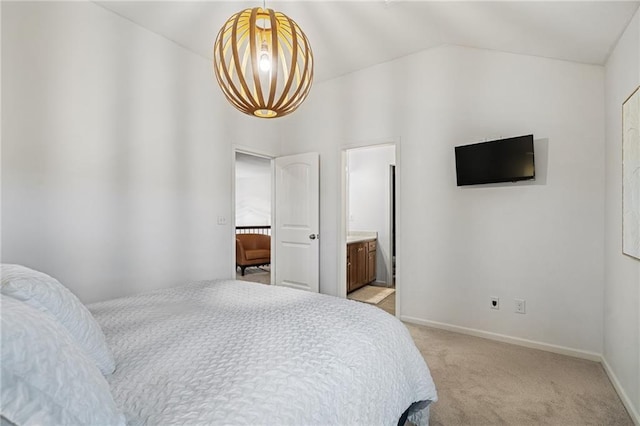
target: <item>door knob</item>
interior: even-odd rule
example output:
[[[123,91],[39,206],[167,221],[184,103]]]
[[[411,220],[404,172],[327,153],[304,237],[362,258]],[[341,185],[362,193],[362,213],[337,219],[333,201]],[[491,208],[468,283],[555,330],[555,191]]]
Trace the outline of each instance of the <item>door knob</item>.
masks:
[[[319,238],[319,235],[317,234],[310,234],[309,237],[309,239],[314,240],[317,238]]]

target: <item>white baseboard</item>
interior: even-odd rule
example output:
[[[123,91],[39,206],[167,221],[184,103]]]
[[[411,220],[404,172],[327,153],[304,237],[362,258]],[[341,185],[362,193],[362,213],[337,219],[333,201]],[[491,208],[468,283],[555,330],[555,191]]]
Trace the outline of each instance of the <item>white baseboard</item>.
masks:
[[[618,394],[622,402],[630,416],[634,422],[636,426],[640,426],[640,415],[631,402],[628,396],[622,387],[617,377],[614,373],[604,356],[602,356],[601,362],[605,371],[609,378],[614,388]]]
[[[598,362],[602,362],[602,356],[598,353],[570,348],[562,346],[529,340],[491,332],[432,321],[406,316],[401,316],[401,320],[407,322],[455,332],[459,333],[517,345],[580,358]]]

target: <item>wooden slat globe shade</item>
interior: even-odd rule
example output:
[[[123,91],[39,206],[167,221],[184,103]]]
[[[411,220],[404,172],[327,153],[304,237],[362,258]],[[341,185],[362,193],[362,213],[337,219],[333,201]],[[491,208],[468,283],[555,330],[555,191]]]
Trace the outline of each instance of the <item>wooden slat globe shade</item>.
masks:
[[[244,113],[263,118],[282,117],[296,110],[308,95],[313,79],[313,55],[308,39],[297,24],[283,13],[257,7],[243,10],[231,16],[220,30],[215,41],[213,59],[216,78],[224,94],[231,104]]]

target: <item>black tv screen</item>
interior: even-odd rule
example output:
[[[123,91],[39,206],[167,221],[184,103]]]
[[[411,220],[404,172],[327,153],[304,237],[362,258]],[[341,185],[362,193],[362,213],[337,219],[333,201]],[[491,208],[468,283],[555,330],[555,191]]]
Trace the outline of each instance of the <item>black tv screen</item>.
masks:
[[[521,136],[455,147],[457,186],[491,183],[511,182],[534,179],[535,175],[533,135]]]

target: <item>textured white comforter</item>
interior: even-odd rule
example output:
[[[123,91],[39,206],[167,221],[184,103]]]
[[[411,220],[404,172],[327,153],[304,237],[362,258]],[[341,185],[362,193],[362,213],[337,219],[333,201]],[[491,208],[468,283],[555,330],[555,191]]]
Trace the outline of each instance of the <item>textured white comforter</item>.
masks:
[[[395,425],[404,411],[415,401],[435,401],[436,391],[428,369],[405,327],[400,321],[379,309],[362,303],[293,289],[230,280],[201,282],[175,288],[90,305],[90,309],[102,327],[115,357],[116,372],[107,377],[115,400],[132,424],[166,425],[171,424],[331,425]],[[423,424],[427,422],[428,407],[413,415],[413,421]]]

